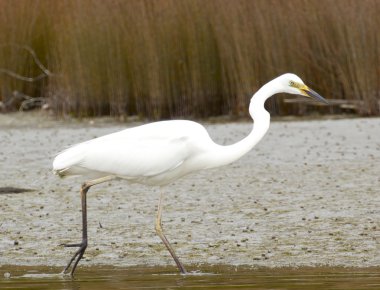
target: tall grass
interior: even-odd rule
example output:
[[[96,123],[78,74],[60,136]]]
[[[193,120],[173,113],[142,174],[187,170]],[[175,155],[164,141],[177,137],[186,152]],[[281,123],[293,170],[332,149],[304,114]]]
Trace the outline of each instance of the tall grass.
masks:
[[[0,68],[5,68],[26,76],[34,76],[41,73],[29,54],[8,44],[27,45],[33,49],[44,64],[54,75],[35,82],[28,83],[0,73],[0,99],[8,99],[12,91],[17,90],[34,97],[46,97],[56,114],[71,114],[77,116],[109,115],[118,116],[136,115],[153,119],[181,117],[203,117],[227,114],[240,116],[246,115],[249,98],[261,85],[278,75],[289,71],[298,74],[316,90],[328,98],[352,100],[359,101],[358,113],[365,115],[379,115],[380,75],[380,1],[371,0],[159,0],[97,1],[93,0],[69,1],[0,0]],[[297,114],[307,112],[316,108],[285,104],[280,97],[269,100],[269,109],[276,114]],[[320,112],[331,112],[332,109],[321,108]]]

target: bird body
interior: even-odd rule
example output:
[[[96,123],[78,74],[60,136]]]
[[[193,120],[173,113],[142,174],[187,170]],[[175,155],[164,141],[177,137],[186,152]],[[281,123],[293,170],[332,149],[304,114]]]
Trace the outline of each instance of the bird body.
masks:
[[[121,178],[132,182],[150,185],[165,185],[189,173],[203,169],[217,167],[228,164],[238,159],[251,149],[256,143],[257,135],[255,134],[258,126],[254,127],[250,135],[236,144],[224,146],[214,143],[207,131],[202,125],[196,122],[184,120],[173,120],[156,122],[127,129],[74,145],[57,155],[53,163],[53,169],[56,174],[62,177],[72,175],[83,175],[89,178],[98,178],[111,175],[117,178]],[[268,117],[268,125],[262,130],[264,135],[269,125],[269,115]]]
[[[118,178],[127,179],[128,181],[151,185],[164,185],[190,172],[202,169],[207,166],[204,156],[216,146],[211,139],[205,128],[196,122],[180,120],[156,122],[127,129],[78,144],[60,153],[53,162],[53,169],[59,176],[76,175],[83,175],[94,178],[112,175]]]
[[[248,152],[263,138],[269,127],[270,121],[270,115],[264,108],[265,101],[274,94],[282,92],[293,94],[298,94],[313,98],[321,102],[327,103],[325,99],[306,86],[299,77],[293,74],[284,74],[269,82],[258,90],[251,99],[249,107],[249,112],[254,122],[252,130],[249,135],[235,144],[223,146],[213,142],[206,129],[198,123],[192,121],[178,120],[156,122],[120,131],[75,145],[57,155],[53,163],[53,170],[58,176],[82,175],[91,179],[82,185],[81,193],[82,201],[83,234],[82,243],[65,245],[69,247],[76,246],[80,247],[68,264],[63,272],[67,271],[74,259],[76,259],[71,271],[72,275],[87,246],[87,229],[86,196],[88,189],[92,186],[116,178],[120,178],[137,183],[160,186],[165,185],[187,174],[204,169],[222,166],[233,162],[240,158]],[[161,226],[161,210],[162,192],[161,194],[156,221],[156,231],[169,251],[181,272],[186,273],[185,269],[177,257],[163,233]]]

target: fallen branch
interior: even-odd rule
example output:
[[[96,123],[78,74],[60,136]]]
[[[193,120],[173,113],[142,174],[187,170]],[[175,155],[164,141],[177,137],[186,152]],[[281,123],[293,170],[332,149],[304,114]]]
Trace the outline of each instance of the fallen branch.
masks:
[[[31,98],[23,101],[20,106],[19,109],[19,111],[22,111],[30,109],[38,106],[39,107],[43,107],[43,106],[46,102],[45,98],[41,97],[34,97],[36,98]]]
[[[26,45],[10,44],[1,44],[0,47],[13,47],[27,51],[32,57],[35,63],[42,72],[41,74],[35,77],[26,77],[16,73],[15,72],[8,69],[2,68],[0,68],[0,73],[3,73],[9,76],[17,79],[22,81],[31,82],[39,81],[40,80],[47,77],[53,76],[54,74],[49,71],[42,63],[37,56],[34,50],[30,47]]]
[[[46,99],[41,97],[36,97],[34,98],[32,97],[17,91],[13,91],[11,97],[5,102],[0,102],[0,110],[6,111],[6,110],[15,106],[16,105],[13,104],[22,102],[21,103],[19,107],[19,111],[22,111],[31,109],[37,107],[41,107],[43,108],[46,103]]]
[[[11,70],[4,68],[0,68],[0,73],[2,73],[18,80],[32,83],[43,79],[49,77],[54,76],[54,74],[47,69],[42,63],[35,52],[32,48],[26,45],[21,45],[11,43],[7,44],[0,44],[0,48],[8,47],[15,48],[19,50],[23,50],[30,54],[37,67],[43,72],[37,76],[33,77],[29,77],[21,75]],[[29,109],[39,106],[42,107],[46,104],[46,100],[41,97],[32,97],[24,94],[17,91],[13,91],[12,96],[7,100],[0,102],[0,110],[4,111],[12,107],[13,104],[17,102],[21,102],[19,109],[19,111],[23,111]]]
[[[0,73],[3,73],[9,76],[17,79],[23,81],[30,82],[34,82],[42,79],[48,76],[49,75],[44,74],[44,73],[39,75],[35,77],[26,77],[18,74],[10,70],[2,68],[0,68]]]
[[[358,107],[363,106],[364,102],[361,100],[352,100],[332,99],[328,99],[329,105],[330,106],[338,106],[342,108],[349,109],[358,109]],[[311,105],[326,106],[323,104],[321,104],[309,99],[305,98],[293,98],[291,99],[284,99],[285,104],[286,103],[293,103]]]

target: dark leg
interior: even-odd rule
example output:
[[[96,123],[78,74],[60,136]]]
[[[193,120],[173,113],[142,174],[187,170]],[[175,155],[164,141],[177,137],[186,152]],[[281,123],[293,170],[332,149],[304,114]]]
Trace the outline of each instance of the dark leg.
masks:
[[[187,272],[186,270],[178,258],[174,251],[163,232],[161,220],[162,210],[162,203],[163,195],[161,191],[158,207],[158,208],[155,225],[155,229],[157,234],[161,239],[170,253],[176,264],[182,274],[186,274]]]
[[[115,178],[111,176],[105,177],[90,181],[83,184],[80,191],[81,195],[82,213],[82,242],[77,244],[63,244],[63,246],[68,247],[79,247],[79,248],[72,257],[67,265],[63,271],[63,274],[66,274],[70,267],[73,261],[75,260],[69,275],[73,277],[75,270],[85,251],[87,247],[87,243],[88,239],[87,234],[87,206],[86,201],[87,193],[90,187],[97,184],[114,179]]]
[[[88,191],[90,187],[85,182],[82,186],[81,191],[82,214],[82,242],[78,244],[65,244],[62,246],[69,247],[79,247],[79,248],[75,253],[63,271],[64,274],[66,274],[72,263],[75,259],[75,261],[72,268],[70,272],[71,277],[74,273],[77,265],[82,257],[87,247],[87,215],[86,196]]]

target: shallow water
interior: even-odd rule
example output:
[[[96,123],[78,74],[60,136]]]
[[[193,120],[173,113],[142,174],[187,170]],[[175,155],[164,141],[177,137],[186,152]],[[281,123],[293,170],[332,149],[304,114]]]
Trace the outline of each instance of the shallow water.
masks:
[[[60,268],[3,266],[0,269],[0,289],[92,289],[173,289],[177,288],[192,289],[312,289],[380,289],[380,268],[374,268],[359,269],[355,268],[307,268],[291,269],[287,268],[275,269],[254,269],[246,267],[219,266],[201,267],[187,276],[178,274],[175,268],[151,267],[116,268],[106,267],[91,267],[78,269],[74,279],[60,275]],[[12,277],[6,278],[6,273],[10,273]]]

